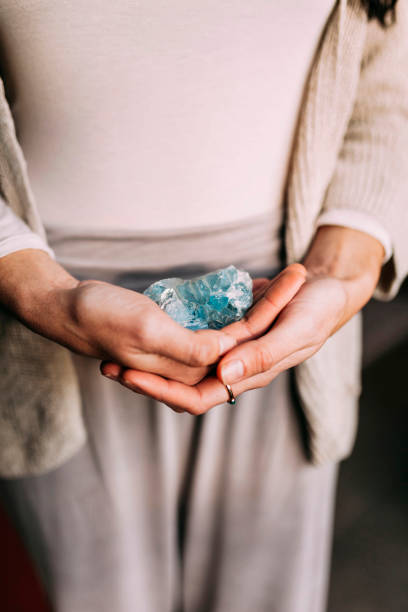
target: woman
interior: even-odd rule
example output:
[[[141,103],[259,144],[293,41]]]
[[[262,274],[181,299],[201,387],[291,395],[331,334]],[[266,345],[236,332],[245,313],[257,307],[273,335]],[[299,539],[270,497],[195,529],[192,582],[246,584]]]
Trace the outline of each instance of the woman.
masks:
[[[208,3],[151,6],[151,2],[88,5],[79,12],[69,2],[57,8],[44,0],[38,4],[4,2],[0,10],[4,81],[12,115],[2,112],[2,230],[0,284],[4,314],[1,471],[1,492],[41,573],[54,608],[59,611],[143,610],[320,612],[325,606],[334,489],[338,461],[352,450],[359,385],[359,311],[374,292],[391,298],[407,270],[407,249],[401,226],[407,157],[406,5],[398,4],[395,24],[383,29],[391,14],[382,4],[323,0],[278,8],[265,1],[221,6]],[[190,276],[232,263],[249,270],[255,279],[255,304],[245,320],[218,331],[189,332],[176,324],[140,292],[152,281],[167,275]],[[299,404],[290,389],[288,369],[294,366]],[[282,228],[287,249],[282,256]]]

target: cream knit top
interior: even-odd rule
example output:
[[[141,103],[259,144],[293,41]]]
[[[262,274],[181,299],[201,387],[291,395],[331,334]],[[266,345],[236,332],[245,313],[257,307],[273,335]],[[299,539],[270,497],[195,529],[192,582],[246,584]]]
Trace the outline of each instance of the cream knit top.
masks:
[[[407,213],[408,139],[408,17],[406,1],[398,4],[396,25],[384,30],[374,21],[369,24],[358,0],[338,0],[323,34],[308,81],[298,123],[287,183],[285,237],[287,262],[301,260],[313,238],[320,215],[339,210],[372,215],[391,237],[393,251],[392,258],[384,267],[376,295],[387,300],[394,296],[408,269]],[[0,473],[7,476],[40,473],[58,465],[74,453],[84,441],[85,432],[82,420],[77,383],[68,350],[27,330],[7,312],[1,311],[0,356],[3,372],[0,378]],[[360,317],[356,316],[327,341],[319,352],[295,368],[297,388],[309,431],[310,459],[316,463],[341,459],[350,452],[356,430],[358,397],[360,390]],[[13,118],[3,93],[0,89],[0,187],[5,202],[43,240],[45,235],[31,186],[23,153],[16,139]]]

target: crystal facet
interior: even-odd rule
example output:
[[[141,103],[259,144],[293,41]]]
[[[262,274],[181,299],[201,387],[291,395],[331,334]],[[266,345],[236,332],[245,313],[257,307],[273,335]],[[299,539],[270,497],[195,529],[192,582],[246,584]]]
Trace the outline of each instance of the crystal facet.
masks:
[[[163,279],[152,284],[143,292],[161,307],[166,313],[183,326],[192,330],[212,328],[210,329],[219,329],[241,318],[253,303],[252,286],[252,280],[249,274],[230,265],[229,266],[190,280],[175,278]]]

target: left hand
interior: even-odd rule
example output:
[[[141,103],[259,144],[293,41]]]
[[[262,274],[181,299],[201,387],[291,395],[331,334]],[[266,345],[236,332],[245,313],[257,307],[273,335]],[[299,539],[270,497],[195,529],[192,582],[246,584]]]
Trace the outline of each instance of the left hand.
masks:
[[[359,231],[331,226],[321,227],[303,266],[299,264],[291,265],[272,281],[258,279],[258,300],[243,319],[224,328],[224,332],[235,337],[239,344],[223,356],[216,367],[216,373],[209,375],[196,385],[190,386],[146,372],[127,370],[121,372],[121,382],[135,391],[153,397],[178,411],[186,411],[192,414],[203,414],[216,405],[227,401],[229,395],[223,383],[229,383],[236,397],[245,391],[266,386],[281,372],[300,363],[315,353],[329,337],[356,313],[370,298],[378,280],[384,250],[380,243],[370,236]],[[280,291],[279,278],[291,271],[298,279],[298,284],[291,298],[285,301],[281,299],[284,292]],[[232,367],[235,363],[235,375]]]

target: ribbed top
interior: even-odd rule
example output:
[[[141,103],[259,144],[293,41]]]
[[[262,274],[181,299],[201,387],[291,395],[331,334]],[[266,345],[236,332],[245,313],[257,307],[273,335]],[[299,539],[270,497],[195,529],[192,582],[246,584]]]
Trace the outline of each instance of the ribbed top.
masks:
[[[13,102],[12,110],[42,221],[47,226],[127,230],[181,229],[224,223],[265,213],[272,206],[281,204],[291,147],[304,85],[325,23],[335,0],[286,0],[282,3],[268,0],[172,0],[133,0],[81,2],[51,2],[47,0],[0,0],[1,56],[11,60],[2,63],[2,73]],[[290,53],[278,52],[288,47]]]

